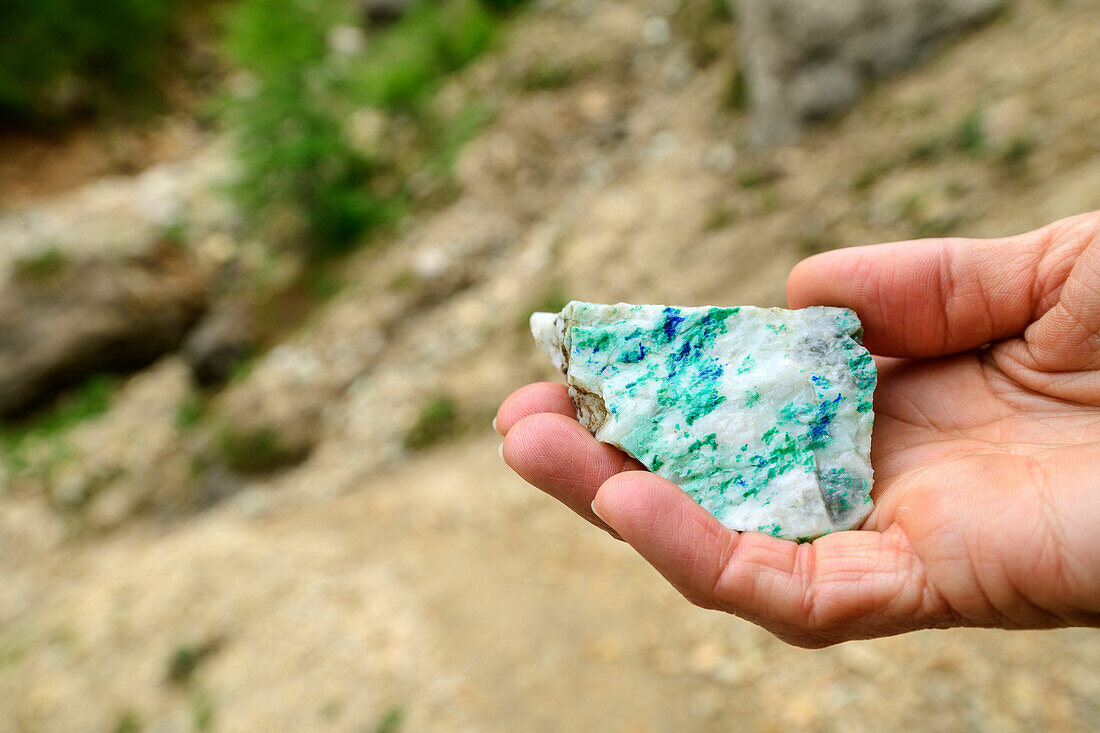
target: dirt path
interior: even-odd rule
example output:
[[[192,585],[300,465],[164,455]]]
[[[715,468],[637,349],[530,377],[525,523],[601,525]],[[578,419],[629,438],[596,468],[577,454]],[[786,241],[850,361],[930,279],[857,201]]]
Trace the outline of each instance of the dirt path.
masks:
[[[508,473],[497,457],[495,438],[482,437],[439,450],[329,502],[260,511],[245,497],[176,527],[137,526],[106,541],[70,548],[30,567],[6,552],[8,586],[0,600],[0,731],[108,731],[129,712],[155,730],[187,730],[209,710],[217,730],[370,730],[391,710],[402,710],[408,730],[728,730],[732,722],[748,730],[947,730],[963,724],[976,730],[1089,730],[1100,715],[1100,636],[1079,630],[1039,634],[977,631],[930,632],[816,652],[790,649],[745,622],[688,606],[625,547],[586,525]],[[218,643],[185,686],[165,681],[170,661],[180,648]]]

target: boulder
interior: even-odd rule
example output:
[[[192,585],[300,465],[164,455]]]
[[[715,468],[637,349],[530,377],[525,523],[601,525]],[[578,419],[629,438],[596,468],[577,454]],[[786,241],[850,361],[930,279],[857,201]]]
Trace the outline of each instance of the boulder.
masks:
[[[136,369],[177,348],[204,309],[209,278],[204,269],[182,249],[166,243],[138,256],[79,255],[74,257],[50,251],[17,262],[0,293],[0,416],[9,417],[28,411],[63,388],[98,372]]]
[[[187,337],[182,346],[182,354],[200,385],[212,385],[224,383],[230,376],[235,366],[250,354],[255,342],[255,322],[249,309],[245,303],[231,301],[217,304],[204,316]]]

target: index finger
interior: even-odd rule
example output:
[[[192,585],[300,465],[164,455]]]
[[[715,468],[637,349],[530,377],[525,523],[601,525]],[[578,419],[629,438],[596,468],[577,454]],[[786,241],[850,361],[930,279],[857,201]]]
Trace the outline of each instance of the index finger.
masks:
[[[563,384],[547,382],[529,384],[520,388],[506,398],[499,409],[494,420],[494,428],[501,436],[506,436],[511,427],[524,418],[533,415],[543,413],[553,413],[576,418],[576,409],[568,393],[568,388]]]
[[[857,312],[865,328],[864,342],[874,354],[913,358],[941,356],[974,349],[991,342],[1021,335],[1026,327],[1052,306],[1079,253],[1087,246],[1098,224],[1095,213],[1067,219],[1030,233],[1002,239],[933,239],[847,248],[815,255],[801,262],[791,271],[787,286],[788,301],[793,308],[815,305],[847,306]]]

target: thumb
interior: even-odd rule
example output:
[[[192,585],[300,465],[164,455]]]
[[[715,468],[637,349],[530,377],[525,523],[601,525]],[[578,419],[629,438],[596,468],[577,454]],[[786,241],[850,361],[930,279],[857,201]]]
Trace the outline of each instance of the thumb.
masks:
[[[1022,337],[997,344],[992,351],[994,359],[1004,372],[1021,384],[1035,391],[1071,401],[1100,406],[1100,216],[1090,231],[1085,232],[1090,242],[1076,260],[1052,307],[1026,329]]]
[[[848,306],[857,312],[863,323],[865,344],[875,354],[904,357],[934,357],[973,349],[988,343],[1022,334],[1027,326],[1052,307],[1076,260],[1096,230],[1100,212],[1067,219],[1030,233],[1001,239],[933,239],[849,248],[816,255],[796,265],[788,280],[787,293],[791,308],[812,305]]]

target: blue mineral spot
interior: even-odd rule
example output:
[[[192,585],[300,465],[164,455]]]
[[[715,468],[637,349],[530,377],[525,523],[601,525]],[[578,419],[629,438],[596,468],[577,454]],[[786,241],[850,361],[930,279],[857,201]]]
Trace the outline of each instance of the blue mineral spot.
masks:
[[[716,380],[722,376],[723,372],[722,366],[716,361],[711,361],[711,362],[700,367],[699,371],[699,375],[701,379]]]
[[[635,363],[644,359],[647,353],[645,346],[641,343],[639,343],[636,351],[632,350],[624,353],[619,360],[623,363]]]
[[[691,343],[685,341],[680,347],[679,351],[672,355],[672,359],[674,363],[683,361],[691,355],[693,347]]]
[[[679,325],[684,321],[684,317],[679,315],[680,310],[669,307],[664,308],[665,319],[662,328],[666,340],[671,341],[675,336]]]

